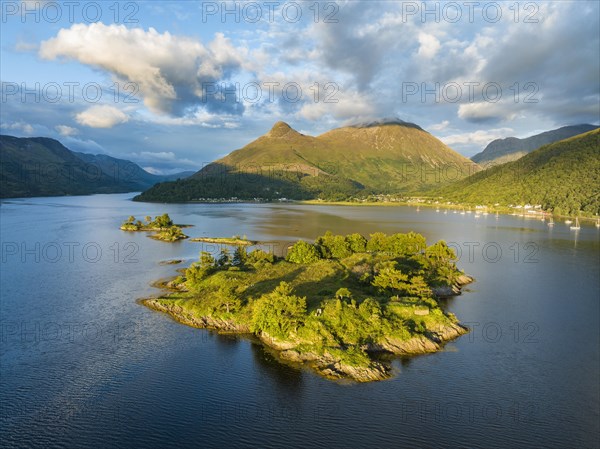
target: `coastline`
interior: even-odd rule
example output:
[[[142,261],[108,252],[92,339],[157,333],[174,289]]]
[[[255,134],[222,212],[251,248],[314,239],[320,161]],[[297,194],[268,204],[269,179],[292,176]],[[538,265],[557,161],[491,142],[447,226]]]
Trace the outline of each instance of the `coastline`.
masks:
[[[394,376],[391,364],[371,359],[367,365],[349,363],[339,356],[340,348],[324,348],[320,353],[310,349],[306,350],[302,348],[302,341],[280,340],[264,332],[257,334],[252,331],[249,325],[229,320],[204,315],[198,316],[188,312],[169,297],[180,290],[171,282],[175,277],[167,279],[153,283],[154,287],[162,289],[165,294],[158,297],[138,299],[139,303],[157,312],[165,313],[179,323],[192,327],[224,333],[231,333],[255,339],[272,351],[281,363],[290,363],[298,367],[306,367],[321,376],[333,380],[348,380],[360,383],[385,380]],[[387,337],[380,341],[363,345],[362,349],[373,355],[412,356],[435,353],[441,351],[445,344],[469,332],[468,328],[455,319],[449,323],[437,326],[423,335],[414,335],[407,339]],[[451,290],[444,292],[443,297],[456,296],[461,294],[462,287],[474,282],[473,278],[463,274],[462,280],[453,286]]]

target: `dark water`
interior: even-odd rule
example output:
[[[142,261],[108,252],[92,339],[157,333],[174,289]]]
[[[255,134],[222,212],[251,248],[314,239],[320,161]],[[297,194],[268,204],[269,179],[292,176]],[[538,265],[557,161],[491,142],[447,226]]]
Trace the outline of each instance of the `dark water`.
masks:
[[[409,208],[270,205],[171,205],[131,203],[129,194],[2,201],[1,328],[0,447],[335,447],[599,447],[599,350],[600,232],[589,224],[576,233],[560,222],[551,231],[545,223],[509,216],[504,217],[464,215]],[[188,328],[137,304],[134,299],[158,292],[149,286],[150,281],[173,274],[177,266],[160,266],[159,261],[174,258],[195,259],[202,244],[187,242],[168,244],[117,229],[126,216],[156,215],[167,211],[176,222],[196,225],[186,231],[193,236],[226,236],[246,234],[249,238],[283,241],[301,237],[311,239],[328,229],[338,233],[421,231],[431,242],[443,238],[463,251],[459,266],[478,279],[464,295],[448,301],[447,308],[475,330],[446,346],[444,352],[393,362],[398,375],[389,381],[359,385],[326,381],[307,371],[278,364],[269,353],[249,340]]]

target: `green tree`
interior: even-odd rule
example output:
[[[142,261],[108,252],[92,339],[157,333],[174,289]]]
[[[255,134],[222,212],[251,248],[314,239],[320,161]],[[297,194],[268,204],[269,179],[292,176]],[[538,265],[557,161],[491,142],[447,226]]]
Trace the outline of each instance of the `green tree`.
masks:
[[[409,286],[408,279],[408,275],[403,273],[396,268],[396,262],[387,262],[382,264],[372,282],[372,285],[383,291],[390,291],[396,294],[406,293]]]
[[[366,249],[370,252],[382,252],[387,251],[387,244],[388,236],[381,232],[377,232],[370,235],[370,239],[367,243]]]
[[[346,241],[349,245],[350,249],[353,253],[362,253],[366,251],[367,241],[365,237],[358,233],[354,233],[346,236]]]
[[[412,232],[405,234],[397,233],[388,237],[386,246],[386,250],[395,256],[410,256],[421,252],[426,246],[426,240],[422,235]]]
[[[216,262],[214,257],[210,253],[205,251],[201,251],[200,256],[199,263],[200,261],[200,266],[204,269],[208,269],[213,268],[216,266]]]
[[[456,259],[456,255],[453,249],[448,246],[445,241],[441,240],[430,246],[426,248],[425,252],[425,256],[430,260],[433,266],[440,266],[445,265],[452,262]]]
[[[216,262],[213,256],[209,253],[203,250],[200,254],[200,260],[190,265],[186,270],[186,285],[191,288],[196,288],[200,282],[215,271]]]
[[[316,262],[320,259],[318,250],[314,245],[304,241],[300,240],[293,245],[288,252],[286,259],[290,262],[300,264],[308,264]]]
[[[340,299],[341,300],[345,298],[349,298],[348,299],[352,297],[352,294],[350,290],[346,288],[342,287],[343,288],[338,289],[335,294],[336,298]]]
[[[232,265],[233,264],[235,266],[239,266],[243,267],[245,264],[248,258],[248,256],[246,248],[242,246],[237,246],[234,252]]]
[[[318,247],[323,258],[332,258],[341,259],[350,256],[352,253],[350,245],[344,236],[331,234],[331,231],[327,231],[324,235],[317,238],[314,244]]]
[[[173,225],[173,222],[167,213],[164,214],[156,217],[155,220],[155,225],[158,227],[163,228],[167,228]]]
[[[228,280],[222,284],[217,294],[218,301],[219,301],[222,309],[224,308],[227,314],[237,311],[241,305],[241,300],[238,295],[236,291],[236,287],[234,283],[235,279],[231,280]]]
[[[282,281],[272,292],[259,298],[254,304],[253,310],[252,327],[254,332],[265,332],[271,336],[283,338],[287,337],[291,331],[297,332],[298,328],[306,317],[306,298],[294,295],[290,284]]]
[[[231,258],[229,250],[225,247],[221,250],[221,251],[217,262],[218,266],[223,267],[230,264],[231,260]]]
[[[254,265],[261,263],[272,263],[275,261],[275,257],[272,253],[268,253],[260,249],[256,249],[249,253],[247,258],[247,262]]]

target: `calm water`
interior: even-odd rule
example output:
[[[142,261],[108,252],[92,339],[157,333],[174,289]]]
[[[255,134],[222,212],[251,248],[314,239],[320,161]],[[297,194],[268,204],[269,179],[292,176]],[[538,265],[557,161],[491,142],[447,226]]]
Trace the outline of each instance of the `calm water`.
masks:
[[[590,225],[576,233],[560,222],[551,231],[544,223],[515,217],[479,217],[409,208],[272,205],[169,205],[132,203],[129,195],[98,195],[94,196],[3,201],[0,209],[2,248],[1,281],[0,441],[2,447],[340,447],[599,447],[599,350],[600,232]],[[367,384],[333,383],[304,370],[278,364],[266,350],[248,340],[186,327],[137,304],[134,299],[156,293],[149,282],[173,274],[178,266],[159,265],[160,261],[173,258],[195,259],[203,244],[190,242],[168,244],[118,230],[119,225],[130,213],[140,217],[168,212],[176,222],[196,225],[186,231],[192,236],[229,236],[237,234],[281,243],[300,237],[311,239],[329,229],[338,233],[419,231],[431,242],[442,238],[463,252],[458,265],[478,280],[461,296],[448,301],[447,307],[474,331],[447,345],[442,353],[395,361],[396,378],[384,382]]]

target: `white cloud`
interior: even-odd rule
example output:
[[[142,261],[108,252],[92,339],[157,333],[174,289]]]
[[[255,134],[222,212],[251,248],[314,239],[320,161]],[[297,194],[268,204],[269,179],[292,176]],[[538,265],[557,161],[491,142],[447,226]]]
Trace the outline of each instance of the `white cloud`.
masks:
[[[458,116],[462,119],[474,122],[483,122],[491,120],[511,120],[515,118],[517,114],[516,108],[520,109],[519,105],[509,104],[508,105],[504,102],[498,102],[494,103],[484,101],[480,102],[469,103],[460,105],[458,109]]]
[[[447,128],[450,122],[447,120],[445,120],[440,123],[429,126],[428,129],[429,129],[433,131],[441,131]]]
[[[497,128],[499,129],[481,130],[469,133],[455,134],[439,138],[448,146],[457,145],[471,145],[484,146],[496,139],[511,136],[515,131],[511,128]]]
[[[164,161],[171,161],[176,160],[176,156],[174,152],[152,152],[142,151],[141,153],[140,151],[140,156],[145,158]]]
[[[29,135],[33,134],[34,130],[34,129],[32,125],[24,122],[22,121],[18,121],[20,122],[2,123],[0,124],[0,128],[10,130],[17,130]]]
[[[151,163],[155,162],[159,163],[164,162],[176,162],[180,164],[186,165],[190,165],[194,166],[197,164],[189,159],[187,159],[178,157],[174,152],[168,151],[160,151],[156,152],[144,151],[140,151],[142,152],[130,153],[128,157],[134,160],[144,161],[146,163]]]
[[[433,35],[422,32],[418,35],[418,39],[420,46],[418,51],[418,55],[425,58],[433,58],[441,47],[440,41]]]
[[[56,131],[62,136],[72,136],[78,134],[78,130],[75,128],[65,125],[58,125],[56,126],[55,127]]]
[[[245,51],[236,49],[222,33],[217,33],[214,40],[206,46],[199,41],[188,37],[177,36],[167,32],[161,34],[154,29],[128,28],[122,25],[106,25],[102,23],[76,24],[67,29],[61,29],[55,37],[41,43],[39,54],[42,58],[50,60],[63,57],[106,70],[119,79],[136,84],[145,104],[152,112],[183,115],[187,109],[201,104],[203,83],[217,82],[227,78],[230,73],[243,65]]]
[[[80,124],[94,128],[110,128],[118,124],[127,122],[129,118],[124,112],[115,107],[107,105],[95,105],[80,113],[75,116],[76,121]]]

